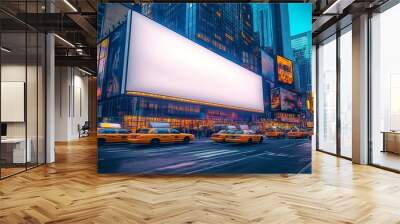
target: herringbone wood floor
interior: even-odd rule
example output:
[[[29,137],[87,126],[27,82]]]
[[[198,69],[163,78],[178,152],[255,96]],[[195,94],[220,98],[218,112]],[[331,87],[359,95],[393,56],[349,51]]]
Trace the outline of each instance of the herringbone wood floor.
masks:
[[[288,175],[196,176],[186,177],[180,176],[166,177],[107,175],[96,175],[96,148],[93,138],[57,146],[57,163],[43,166],[19,175],[0,181],[0,223],[169,223],[173,224],[184,223],[365,223],[400,223],[400,175],[381,170],[373,167],[353,165],[348,161],[318,152],[313,153],[313,175]]]

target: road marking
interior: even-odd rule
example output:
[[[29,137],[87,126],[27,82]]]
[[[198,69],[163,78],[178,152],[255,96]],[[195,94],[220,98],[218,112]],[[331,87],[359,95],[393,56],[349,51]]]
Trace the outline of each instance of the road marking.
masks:
[[[237,156],[243,154],[248,154],[256,151],[254,150],[252,151],[248,151],[236,153],[231,154],[227,155],[229,154],[224,154],[221,156],[217,156],[210,158],[206,158],[198,160],[193,160],[196,161],[198,163],[202,162],[206,162],[211,161],[217,159],[221,159],[225,157]]]
[[[179,150],[187,148],[189,148],[189,146],[170,146],[166,147],[160,147],[147,149],[145,148],[139,149],[145,151],[146,153],[159,152],[166,152],[170,151]]]
[[[312,163],[310,161],[308,164],[301,169],[300,169],[298,173],[304,173],[304,170],[308,168],[309,167],[313,168],[312,167]]]
[[[102,153],[108,153],[123,152],[127,152],[131,150],[123,149],[117,150],[119,149],[115,150],[112,150],[102,151]]]
[[[280,147],[278,148],[288,148],[293,146],[297,146],[295,145],[299,146],[298,143],[293,143],[295,144],[292,144]]]
[[[203,158],[207,158],[219,155],[228,154],[232,154],[238,152],[236,151],[224,150],[220,150],[218,151],[206,152],[198,153],[194,153],[193,155]]]
[[[214,142],[211,140],[195,140],[194,143],[201,143],[210,142]]]
[[[193,165],[194,164],[196,163],[194,162],[186,162],[184,163],[179,163],[177,164],[164,167],[158,168],[155,170],[161,170],[176,169],[184,167]]]
[[[274,154],[274,153],[267,151],[267,152],[250,156],[249,156],[239,159],[227,162],[225,162],[212,166],[207,167],[197,170],[192,171],[187,173],[188,174],[198,173],[201,172],[205,170],[211,169],[222,166],[228,165],[241,161],[245,160],[250,158],[257,157],[264,155],[270,155]],[[283,156],[282,152],[281,155],[279,156]]]
[[[307,146],[311,144],[312,143],[307,142],[299,145],[300,146]]]

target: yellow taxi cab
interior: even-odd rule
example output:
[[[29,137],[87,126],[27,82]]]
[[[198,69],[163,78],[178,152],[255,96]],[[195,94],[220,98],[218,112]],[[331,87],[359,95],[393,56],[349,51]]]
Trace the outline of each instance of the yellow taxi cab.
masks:
[[[271,128],[267,129],[265,133],[266,137],[271,138],[281,138],[285,137],[285,133],[282,129],[276,128]]]
[[[217,133],[212,134],[212,135],[210,139],[216,142],[221,143],[225,142],[225,139],[228,134],[232,134],[236,131],[232,130],[222,130]]]
[[[160,143],[184,143],[186,144],[193,140],[194,140],[194,136],[191,134],[184,133],[180,133],[178,130],[169,128],[142,128],[144,129],[140,129],[135,133],[131,134],[128,139],[129,144],[130,143],[141,144],[146,144],[157,145]]]
[[[292,139],[297,138],[310,138],[311,136],[309,131],[307,130],[303,130],[296,127],[294,128],[293,128],[287,133],[287,137]]]
[[[99,128],[97,132],[97,141],[99,145],[101,145],[107,142],[108,143],[127,142],[130,131],[126,129],[118,128]]]
[[[226,142],[235,143],[262,143],[263,141],[263,135],[256,134],[252,131],[248,130],[239,130],[241,131],[236,131],[232,134],[230,134],[226,135],[225,140]]]
[[[314,134],[314,129],[313,128],[309,128],[308,131],[308,137],[311,138],[312,138],[312,137]]]

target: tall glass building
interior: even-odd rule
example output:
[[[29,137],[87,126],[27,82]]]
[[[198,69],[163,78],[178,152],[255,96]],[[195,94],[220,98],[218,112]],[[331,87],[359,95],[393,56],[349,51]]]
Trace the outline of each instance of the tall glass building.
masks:
[[[215,3],[211,4],[203,3],[199,4],[189,3],[167,3],[144,4],[140,12],[146,16],[176,32],[188,38],[222,56],[229,59],[254,72],[258,73],[258,68],[254,54],[258,46],[256,42],[258,38],[256,36],[253,29],[253,14],[251,5],[247,4],[229,4]]]

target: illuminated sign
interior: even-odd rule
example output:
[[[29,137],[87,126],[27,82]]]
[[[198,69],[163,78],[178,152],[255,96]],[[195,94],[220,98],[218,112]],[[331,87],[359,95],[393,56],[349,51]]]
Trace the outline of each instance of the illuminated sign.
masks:
[[[111,33],[109,39],[109,46],[108,59],[105,78],[104,85],[104,96],[108,98],[114,96],[119,95],[123,93],[123,78],[125,71],[126,60],[125,51],[127,51],[127,32],[128,26],[127,22],[122,24]]]
[[[281,110],[283,111],[298,112],[299,109],[298,102],[299,99],[297,94],[288,90],[281,88],[280,87],[281,103]]]
[[[310,95],[308,95],[306,103],[307,109],[308,110],[312,113],[314,113],[314,95],[311,91],[311,93],[308,94]]]
[[[281,111],[294,112],[298,112],[299,110],[299,98],[297,94],[291,91],[279,87],[271,90],[271,108],[273,111],[277,111],[277,110]]]
[[[282,113],[276,113],[275,117],[279,120],[283,122],[296,123],[300,123],[301,121],[301,120],[298,116],[294,114]]]
[[[271,109],[274,110],[280,110],[281,106],[281,105],[280,89],[276,88],[271,90]]]
[[[98,101],[101,97],[104,83],[105,72],[106,70],[106,64],[107,60],[109,43],[109,38],[105,39],[100,43],[98,45],[97,50],[98,62],[97,60],[98,66],[97,71],[97,88],[96,93]]]
[[[186,38],[133,11],[131,23],[131,31],[126,90],[128,94],[204,105],[256,112],[264,112],[262,81],[260,76],[230,61]]]
[[[293,75],[293,66],[292,61],[281,56],[277,56],[277,60],[278,70],[277,69],[278,77],[278,81],[285,84],[293,84],[294,80]]]

